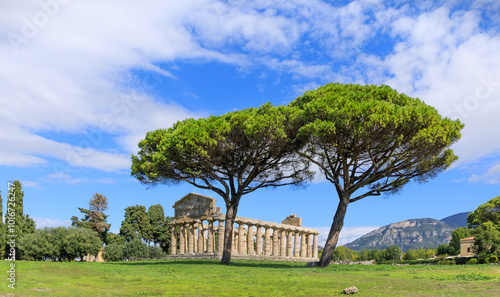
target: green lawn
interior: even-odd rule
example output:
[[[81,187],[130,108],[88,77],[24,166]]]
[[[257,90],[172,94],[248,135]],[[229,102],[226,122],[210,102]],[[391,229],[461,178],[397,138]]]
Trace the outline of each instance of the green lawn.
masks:
[[[448,266],[426,265],[404,266],[380,265],[365,266],[355,265],[333,265],[327,268],[306,268],[304,263],[291,263],[236,261],[230,265],[220,265],[217,261],[146,261],[136,262],[90,263],[67,262],[63,263],[16,261],[16,290],[8,288],[7,273],[9,262],[1,261],[0,268],[4,275],[0,283],[0,296],[64,296],[310,296],[335,296],[341,294],[342,289],[351,286],[358,286],[360,296],[500,296],[500,267],[492,265],[468,265]]]

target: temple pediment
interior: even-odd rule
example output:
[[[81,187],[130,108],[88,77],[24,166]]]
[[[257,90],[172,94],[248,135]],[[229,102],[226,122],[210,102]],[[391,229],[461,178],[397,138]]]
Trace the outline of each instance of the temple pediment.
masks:
[[[175,210],[175,218],[202,218],[200,217],[216,214],[220,214],[221,212],[220,208],[216,206],[216,199],[203,195],[195,193],[189,193],[174,204],[173,207]]]

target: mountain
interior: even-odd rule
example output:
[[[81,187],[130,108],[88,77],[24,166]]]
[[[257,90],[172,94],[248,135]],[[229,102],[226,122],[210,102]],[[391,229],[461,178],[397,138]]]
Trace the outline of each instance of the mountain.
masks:
[[[384,249],[392,245],[400,246],[404,252],[410,249],[417,249],[421,247],[427,248],[430,247],[435,248],[441,244],[448,243],[451,238],[451,234],[454,229],[442,221],[429,218],[422,219],[411,219],[395,223],[382,227],[367,234],[344,246],[354,250],[371,249]]]
[[[442,221],[454,229],[458,228],[459,227],[466,227],[467,225],[467,217],[470,212],[465,212],[461,213],[455,214],[442,219],[440,220]]]

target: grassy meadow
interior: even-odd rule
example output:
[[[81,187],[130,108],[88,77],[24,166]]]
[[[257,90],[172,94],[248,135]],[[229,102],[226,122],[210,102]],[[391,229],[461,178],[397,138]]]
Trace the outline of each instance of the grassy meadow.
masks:
[[[375,265],[368,266],[354,265],[332,265],[327,268],[306,268],[304,263],[259,262],[238,260],[229,265],[220,265],[218,261],[204,260],[192,261],[150,261],[101,263],[57,262],[16,262],[16,290],[8,287],[7,272],[10,262],[1,261],[0,268],[4,275],[0,282],[0,296],[310,296],[338,296],[345,287],[357,286],[360,292],[355,296],[500,296],[500,265],[419,265],[409,266]]]

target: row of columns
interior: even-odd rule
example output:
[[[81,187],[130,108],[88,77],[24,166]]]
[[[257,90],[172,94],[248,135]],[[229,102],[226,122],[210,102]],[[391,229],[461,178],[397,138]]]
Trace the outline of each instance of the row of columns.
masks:
[[[318,258],[318,233],[313,233],[301,230],[292,226],[289,228],[284,227],[278,228],[264,224],[246,224],[248,228],[245,228],[245,223],[236,221],[240,226],[233,231],[232,250],[232,254],[245,255],[254,255],[288,257]],[[208,225],[204,225],[202,220],[194,220],[190,222],[178,223],[173,223],[172,234],[171,255],[190,253],[207,253],[211,254],[216,253],[222,254],[224,238],[224,220],[218,220],[218,226],[214,226],[215,220],[208,219]],[[216,234],[219,234],[217,243],[215,242]],[[176,227],[179,226],[179,235]],[[254,233],[254,225],[257,229]],[[179,250],[176,249],[179,242]]]

